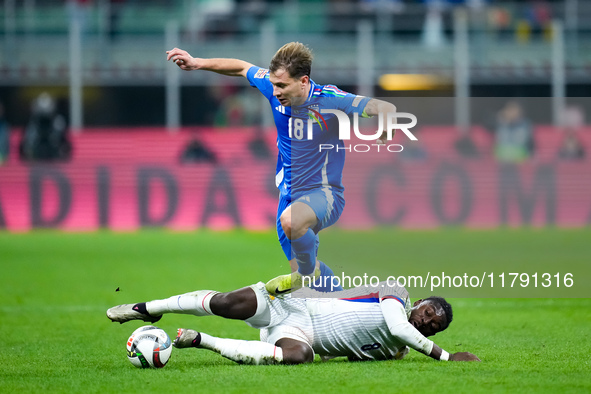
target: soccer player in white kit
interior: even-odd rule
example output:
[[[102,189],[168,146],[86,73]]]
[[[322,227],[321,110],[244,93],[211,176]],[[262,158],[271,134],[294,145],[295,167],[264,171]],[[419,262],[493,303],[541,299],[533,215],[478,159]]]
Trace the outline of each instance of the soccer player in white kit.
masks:
[[[405,287],[382,282],[376,287],[364,286],[333,293],[321,293],[307,287],[277,298],[269,294],[263,282],[254,285],[226,293],[207,290],[202,290],[144,303],[119,305],[108,310],[107,315],[112,321],[122,323],[132,320],[157,321],[166,313],[191,314],[197,316],[215,315],[227,318],[243,320],[251,326],[260,329],[260,341],[249,341],[216,337],[189,329],[180,328],[173,345],[178,348],[204,348],[214,351],[231,360],[246,364],[299,364],[313,361],[316,353],[324,359],[347,356],[349,360],[376,360],[401,359],[407,354],[409,347],[438,360],[467,361],[480,361],[475,355],[465,352],[450,354],[426,338],[447,329],[453,318],[451,306],[441,297],[432,297],[416,301],[412,307]]]

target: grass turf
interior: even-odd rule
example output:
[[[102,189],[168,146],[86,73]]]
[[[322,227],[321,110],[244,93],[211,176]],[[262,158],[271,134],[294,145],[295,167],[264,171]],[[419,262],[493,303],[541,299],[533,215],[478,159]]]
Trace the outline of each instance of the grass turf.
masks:
[[[460,298],[451,300],[454,307],[454,321],[448,330],[434,337],[435,342],[450,352],[469,351],[479,355],[483,363],[438,363],[414,351],[403,361],[350,363],[340,359],[299,366],[247,366],[235,364],[207,350],[174,350],[169,364],[163,370],[137,370],[125,359],[125,342],[130,333],[144,323],[133,322],[122,325],[110,323],[103,313],[112,305],[164,297],[198,289],[232,290],[286,272],[288,268],[273,233],[223,232],[172,233],[165,231],[146,231],[122,234],[106,232],[74,234],[39,231],[25,234],[0,233],[0,310],[2,314],[0,329],[5,361],[0,371],[0,392],[243,392],[257,390],[284,392],[325,391],[356,392],[382,391],[457,392],[492,391],[554,391],[589,392],[591,387],[588,343],[591,325],[591,300],[587,298]],[[429,266],[434,261],[447,269],[472,262],[475,254],[487,264],[527,261],[533,264],[567,263],[577,267],[588,266],[591,259],[591,230],[506,230],[484,231],[448,230],[407,232],[384,229],[378,232],[325,231],[322,236],[322,254],[327,262],[364,259],[355,241],[368,244],[395,239],[395,261],[413,261],[419,266]],[[177,327],[188,326],[219,336],[258,340],[258,332],[241,322],[212,317],[201,318],[170,314],[157,324],[173,336]],[[588,277],[574,278],[588,284]]]

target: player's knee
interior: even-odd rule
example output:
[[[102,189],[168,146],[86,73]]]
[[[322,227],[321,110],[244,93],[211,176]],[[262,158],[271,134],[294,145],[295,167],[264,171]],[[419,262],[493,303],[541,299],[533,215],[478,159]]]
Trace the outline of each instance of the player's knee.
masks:
[[[219,316],[224,317],[228,317],[232,315],[232,310],[234,306],[234,300],[232,300],[232,296],[228,293],[218,293],[213,296],[210,301],[210,309],[213,314]]]
[[[307,231],[308,227],[306,222],[300,218],[293,217],[292,215],[286,214],[280,216],[281,225],[288,239],[292,240],[297,239],[304,235]]]
[[[232,307],[232,303],[231,296],[229,296],[229,293],[218,293],[212,297],[210,302],[210,306],[213,312],[224,312]]]
[[[283,357],[283,363],[288,364],[297,364],[308,363],[313,362],[314,358],[314,353],[312,349],[306,344],[301,342],[295,341],[290,341],[290,344],[281,346],[278,341],[278,346],[282,347]]]
[[[287,212],[283,212],[280,217],[280,220],[281,226],[288,239],[292,239],[292,224],[291,215]]]
[[[244,320],[254,315],[256,311],[256,297],[251,288],[245,288],[226,293],[219,293],[213,296],[210,302],[211,311],[216,315],[232,319],[237,319]]]

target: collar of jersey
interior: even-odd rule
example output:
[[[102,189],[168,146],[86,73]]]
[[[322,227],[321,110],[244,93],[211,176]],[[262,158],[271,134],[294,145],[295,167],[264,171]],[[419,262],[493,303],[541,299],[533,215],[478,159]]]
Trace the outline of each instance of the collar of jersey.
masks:
[[[316,85],[313,80],[310,79],[310,87],[309,94],[307,98],[306,103],[311,100],[312,96],[313,98],[314,90]]]

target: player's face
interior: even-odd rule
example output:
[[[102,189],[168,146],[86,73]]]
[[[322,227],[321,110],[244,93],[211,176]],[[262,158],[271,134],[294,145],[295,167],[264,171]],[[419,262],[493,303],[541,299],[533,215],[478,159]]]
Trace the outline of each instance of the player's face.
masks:
[[[292,78],[287,70],[283,69],[278,69],[278,70],[269,74],[269,79],[273,86],[273,94],[279,101],[281,105],[285,107],[302,104],[305,100],[307,96],[307,89],[309,78],[307,75],[299,78]]]
[[[438,332],[442,331],[442,327],[444,327],[446,320],[445,312],[439,307],[437,307],[433,302],[420,300],[414,304],[409,321],[418,331],[426,337],[434,335]]]

